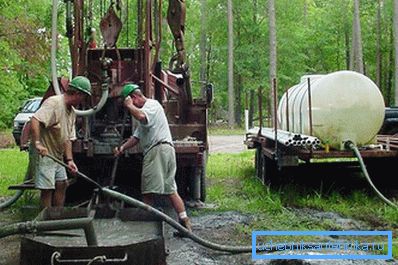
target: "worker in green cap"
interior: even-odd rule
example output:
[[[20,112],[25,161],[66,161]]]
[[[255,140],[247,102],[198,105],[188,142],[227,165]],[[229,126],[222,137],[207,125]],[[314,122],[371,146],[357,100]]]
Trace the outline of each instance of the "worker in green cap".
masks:
[[[138,122],[138,126],[131,137],[123,144],[119,147],[116,147],[114,152],[116,156],[120,155],[126,150],[133,147],[139,143],[143,150],[143,166],[141,180],[141,191],[143,195],[143,201],[148,204],[153,205],[153,195],[158,194],[163,195],[167,195],[173,207],[177,213],[180,223],[190,231],[192,230],[191,224],[186,212],[184,204],[177,191],[177,186],[175,181],[176,167],[176,157],[171,134],[166,116],[163,108],[157,100],[146,98],[136,84],[128,84],[123,87],[121,95],[124,100],[124,106],[129,112]]]
[[[49,154],[67,163],[69,171],[75,173],[79,170],[73,160],[71,141],[76,139],[75,125],[76,115],[73,108],[78,106],[89,96],[91,96],[91,83],[85,76],[76,76],[69,84],[67,91],[64,94],[52,96],[46,99],[38,111],[33,115],[31,123],[32,142],[39,155],[35,181],[35,187],[41,190],[40,202],[41,208],[56,206],[61,207],[64,205],[66,189],[68,185],[66,170],[51,159],[45,156]]]

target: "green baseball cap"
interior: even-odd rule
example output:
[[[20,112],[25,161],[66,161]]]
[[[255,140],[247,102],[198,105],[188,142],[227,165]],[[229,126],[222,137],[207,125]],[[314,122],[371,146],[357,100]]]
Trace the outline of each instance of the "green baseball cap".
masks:
[[[139,86],[135,84],[126,84],[123,88],[122,92],[121,93],[122,98],[124,99],[137,89],[139,89]]]
[[[77,76],[72,79],[73,80],[69,83],[69,87],[74,90],[84,93],[90,96],[91,96],[91,84],[88,78],[87,78],[83,76]]]

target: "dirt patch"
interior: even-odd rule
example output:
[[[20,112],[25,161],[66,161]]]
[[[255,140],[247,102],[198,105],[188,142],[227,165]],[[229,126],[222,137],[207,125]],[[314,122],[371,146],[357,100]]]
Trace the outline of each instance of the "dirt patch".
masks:
[[[305,217],[316,222],[327,220],[334,224],[338,230],[346,231],[351,230],[368,230],[371,228],[365,222],[349,218],[344,217],[337,213],[333,212],[327,212],[319,211],[314,209],[304,208],[296,209],[298,208],[289,208],[289,210],[302,217]]]
[[[243,143],[244,139],[244,135],[225,135],[223,136],[210,136],[209,139],[209,152],[212,153],[239,153],[248,149],[247,148]]]
[[[385,265],[396,264],[396,261],[372,260],[371,263],[367,260],[256,260],[252,260],[251,253],[234,255],[210,250],[199,245],[188,239],[175,238],[171,234],[172,230],[171,228],[166,235],[166,244],[170,252],[166,263],[175,265],[196,264],[210,264],[225,265],[234,264],[257,265],[263,264],[266,265],[320,265],[324,264],[335,265],[364,265],[368,264]],[[215,212],[192,218],[194,232],[199,236],[214,242],[226,245],[242,245],[239,241],[239,236],[243,236],[236,229],[237,225],[247,225],[256,219],[255,216],[242,214],[238,212]],[[326,218],[331,217],[341,221],[342,224],[351,223],[344,218],[332,213],[324,213],[318,212],[316,218]],[[314,252],[302,253],[303,254],[311,255],[319,254]],[[331,254],[342,254],[341,253],[328,253]],[[344,253],[347,255],[355,253]],[[356,220],[351,221],[356,224]]]
[[[18,236],[11,236],[11,237],[0,239],[0,264],[5,265],[17,265],[19,264],[20,244],[20,237]]]
[[[0,132],[0,149],[3,148],[10,148],[15,146],[15,142],[11,132]]]
[[[19,265],[20,241],[20,236],[11,236],[9,237],[0,239],[0,265]],[[4,226],[8,224],[14,223],[20,221],[16,219],[15,214],[10,210],[5,211],[0,211],[0,226]]]
[[[207,249],[195,243],[190,239],[174,237],[172,234],[173,229],[167,227],[166,240],[166,244],[170,252],[169,256],[167,258],[167,263],[176,265],[195,264],[250,264],[251,254],[232,255],[227,253],[223,253]],[[253,216],[231,211],[229,212],[218,212],[205,214],[200,216],[192,217],[193,231],[199,236],[205,239],[222,244],[229,245],[238,245],[237,232],[236,229],[237,225],[246,225],[250,223],[254,220]]]

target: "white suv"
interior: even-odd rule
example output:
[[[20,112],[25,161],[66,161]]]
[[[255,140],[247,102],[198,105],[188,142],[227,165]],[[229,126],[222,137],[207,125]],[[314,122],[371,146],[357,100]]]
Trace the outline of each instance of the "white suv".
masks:
[[[39,109],[41,101],[42,101],[42,97],[37,97],[30,99],[26,100],[22,106],[21,105],[20,110],[19,112],[14,119],[13,128],[12,134],[13,134],[15,141],[18,146],[20,145],[20,138],[22,130],[26,122],[30,120],[34,113]]]

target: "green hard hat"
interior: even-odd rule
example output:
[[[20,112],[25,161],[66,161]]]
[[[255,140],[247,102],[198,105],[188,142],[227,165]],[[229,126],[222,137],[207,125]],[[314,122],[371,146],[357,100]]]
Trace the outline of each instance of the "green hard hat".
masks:
[[[139,86],[135,84],[126,84],[123,88],[123,89],[121,93],[122,98],[125,99],[130,94],[137,89],[139,89]]]
[[[87,78],[83,76],[75,76],[69,84],[69,86],[70,88],[86,94],[91,96],[91,84],[88,78]]]

